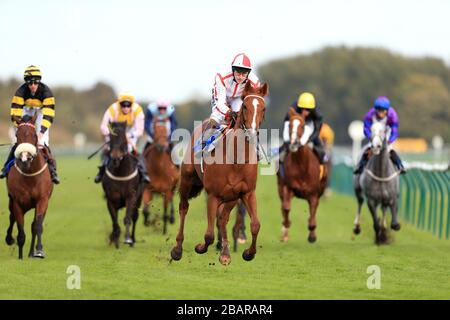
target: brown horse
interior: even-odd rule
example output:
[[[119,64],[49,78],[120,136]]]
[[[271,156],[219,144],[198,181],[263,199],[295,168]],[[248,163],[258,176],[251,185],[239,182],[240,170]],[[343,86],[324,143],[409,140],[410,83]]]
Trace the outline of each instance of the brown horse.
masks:
[[[137,166],[137,159],[129,152],[126,134],[126,122],[111,122],[109,149],[109,161],[106,168],[105,174],[102,179],[102,186],[104,190],[108,209],[112,220],[113,228],[110,238],[110,244],[114,243],[116,248],[119,248],[120,227],[118,223],[118,213],[121,208],[126,208],[126,214],[124,220],[126,231],[124,243],[134,247],[135,241],[135,230],[138,217],[138,210],[142,198],[143,186],[140,182]],[[130,228],[132,224],[132,231],[130,235]]]
[[[232,130],[225,133],[211,154],[207,155],[202,152],[202,160],[197,161],[192,150],[197,137],[201,137],[201,128],[196,129],[191,140],[192,146],[188,151],[181,166],[180,199],[179,209],[180,213],[180,228],[176,239],[177,243],[171,252],[171,257],[175,260],[180,260],[182,256],[182,246],[184,239],[184,225],[190,199],[198,195],[204,186],[208,196],[207,203],[208,226],[204,237],[205,243],[196,245],[195,251],[200,254],[207,252],[208,246],[214,243],[214,225],[216,214],[219,208],[220,230],[222,237],[222,245],[219,260],[223,265],[228,265],[231,261],[226,227],[230,213],[240,198],[247,208],[251,221],[252,242],[250,248],[243,252],[243,258],[247,261],[252,260],[256,253],[256,242],[260,224],[257,214],[256,195],[257,167],[256,144],[259,127],[264,118],[265,108],[264,96],[268,93],[268,84],[255,88],[249,83],[247,83],[242,94],[243,103]],[[206,126],[205,122],[202,127]]]
[[[145,220],[144,224],[148,226],[150,224],[149,219],[149,206],[153,197],[153,193],[159,193],[164,197],[163,235],[167,233],[167,222],[169,219],[172,224],[174,223],[174,215],[173,196],[179,180],[179,171],[172,161],[170,153],[168,133],[165,121],[161,122],[156,119],[153,123],[154,133],[154,141],[144,152],[144,156],[146,160],[146,165],[151,182],[145,186],[143,197],[143,212]],[[170,213],[170,218],[168,215],[168,207],[169,203],[171,204]]]
[[[24,221],[24,215],[31,209],[35,208],[35,214],[32,226],[32,239],[29,253],[29,257],[45,258],[42,242],[43,223],[53,189],[53,184],[51,180],[50,172],[47,168],[47,162],[42,151],[38,146],[38,139],[35,125],[36,115],[30,119],[27,117],[23,119],[18,118],[15,120],[18,124],[16,135],[17,139],[17,147],[15,151],[15,162],[7,177],[7,187],[9,199],[10,225],[7,231],[6,243],[13,246],[14,242],[12,235],[13,224],[17,222],[18,233],[17,240],[19,248],[19,259],[23,259],[23,247],[25,242]],[[37,236],[37,244],[35,249],[34,247]]]
[[[279,170],[277,175],[279,196],[282,203],[282,214],[284,219],[282,231],[282,241],[288,241],[288,229],[291,223],[289,219],[289,214],[291,206],[291,201],[293,196],[308,200],[310,216],[308,226],[310,232],[308,238],[309,242],[313,243],[317,239],[315,231],[316,227],[316,211],[319,204],[319,200],[326,187],[327,176],[325,167],[321,167],[318,159],[312,150],[307,146],[300,145],[300,139],[304,131],[305,119],[292,108],[289,111],[289,130],[290,140],[289,151],[286,156],[284,162],[284,177],[281,176]]]

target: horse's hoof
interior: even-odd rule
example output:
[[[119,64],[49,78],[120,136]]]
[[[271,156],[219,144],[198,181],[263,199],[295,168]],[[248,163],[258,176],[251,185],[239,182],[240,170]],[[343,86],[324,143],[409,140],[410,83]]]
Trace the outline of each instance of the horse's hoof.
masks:
[[[353,233],[356,235],[360,234],[361,231],[360,226],[356,226],[353,230]]]
[[[175,222],[175,217],[170,217],[169,222],[171,223],[169,224],[174,224]]]
[[[6,237],[5,242],[6,240],[6,244],[9,246],[11,246],[15,243],[15,239],[12,237],[8,238],[10,237]]]
[[[201,254],[203,254],[207,252],[207,246],[203,244],[197,244],[195,247],[195,249],[196,253]]]
[[[38,250],[33,253],[33,258],[38,258],[43,259],[45,258],[45,254],[43,250]]]
[[[288,242],[289,240],[289,236],[282,236],[280,240],[282,242]]]
[[[228,255],[220,255],[219,258],[220,263],[225,266],[229,265],[231,262],[231,257]]]
[[[129,244],[127,245],[133,246],[134,242],[132,239],[133,238],[125,238],[124,243],[125,244]]]
[[[395,231],[399,231],[401,227],[402,226],[398,223],[396,224],[391,224],[391,229],[393,229]]]
[[[316,242],[317,238],[316,235],[309,235],[308,238],[309,243],[313,243]]]
[[[256,254],[250,254],[248,249],[244,251],[242,255],[243,259],[246,261],[250,261],[254,259],[255,255]]]
[[[171,251],[171,258],[176,261],[179,261],[182,257],[182,249],[177,247],[174,247]]]

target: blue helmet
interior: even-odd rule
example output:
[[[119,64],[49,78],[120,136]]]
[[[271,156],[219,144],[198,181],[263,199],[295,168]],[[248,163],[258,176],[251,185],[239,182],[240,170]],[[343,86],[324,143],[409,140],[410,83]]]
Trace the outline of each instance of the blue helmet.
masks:
[[[383,96],[379,96],[375,101],[374,104],[374,108],[377,109],[382,109],[387,110],[389,109],[391,105],[389,100],[387,97]]]

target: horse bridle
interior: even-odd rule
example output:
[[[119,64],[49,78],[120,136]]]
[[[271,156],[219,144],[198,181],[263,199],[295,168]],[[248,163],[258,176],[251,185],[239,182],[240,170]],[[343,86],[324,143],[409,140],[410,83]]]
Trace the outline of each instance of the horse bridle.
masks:
[[[294,143],[291,143],[291,141],[289,141],[289,146],[291,146],[298,147],[298,148],[302,147],[301,143],[300,142],[301,137],[297,135],[296,139],[295,139]],[[298,118],[302,119],[298,121],[302,122],[301,123],[301,126],[304,126],[305,124],[305,122],[303,118],[299,117]]]
[[[242,115],[241,114],[242,120],[241,127],[244,131],[245,135],[246,134],[248,133],[248,129],[245,124],[246,120],[245,117],[244,108],[247,109],[247,107],[244,102],[248,97],[252,97],[261,99],[264,103],[264,98],[261,96],[253,94],[251,94],[244,97],[241,109]],[[265,115],[264,113],[263,118],[264,120]],[[234,120],[236,120],[235,118]]]
[[[33,128],[35,130],[36,130],[36,126],[34,124],[26,122],[22,123],[21,123],[17,126],[18,128],[22,126],[27,126]],[[35,160],[34,159],[38,154],[38,152],[35,153],[37,154],[33,155],[31,153],[31,161]],[[36,151],[38,151],[38,147],[37,144],[38,142],[36,138],[36,144],[33,144],[33,145],[36,149]],[[16,139],[17,137],[17,132],[16,134]]]

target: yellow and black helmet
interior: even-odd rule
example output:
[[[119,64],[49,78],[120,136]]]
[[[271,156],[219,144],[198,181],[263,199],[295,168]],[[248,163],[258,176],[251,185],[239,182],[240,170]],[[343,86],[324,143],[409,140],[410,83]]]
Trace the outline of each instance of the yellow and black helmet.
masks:
[[[119,104],[129,105],[130,106],[135,102],[135,98],[133,94],[130,92],[120,92],[118,96],[118,100]]]
[[[31,78],[40,79],[42,78],[41,72],[39,67],[32,65],[31,65],[27,67],[24,73],[24,80],[31,79]]]
[[[315,100],[314,95],[308,92],[305,92],[301,94],[298,99],[297,104],[299,108],[308,109],[315,109]]]

